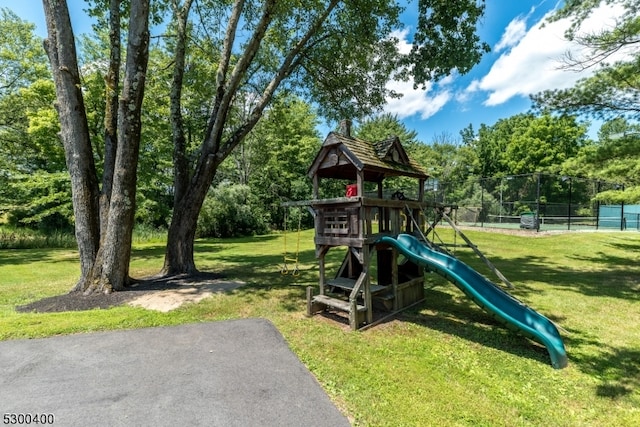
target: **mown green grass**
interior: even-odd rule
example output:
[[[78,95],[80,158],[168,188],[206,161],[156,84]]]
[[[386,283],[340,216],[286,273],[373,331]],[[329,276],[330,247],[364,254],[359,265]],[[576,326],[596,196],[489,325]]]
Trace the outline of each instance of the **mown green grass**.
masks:
[[[466,233],[516,287],[509,292],[560,325],[569,357],[569,367],[554,371],[545,348],[504,329],[455,288],[437,276],[428,276],[425,302],[387,322],[363,332],[351,332],[344,325],[322,316],[305,318],[305,287],[317,281],[312,231],[302,232],[299,277],[281,275],[283,235],[227,240],[204,240],[197,243],[196,258],[201,270],[222,272],[229,278],[248,282],[244,287],[165,314],[126,306],[103,310],[49,314],[17,313],[14,306],[68,291],[78,275],[77,255],[71,250],[0,250],[0,340],[28,338],[73,333],[252,317],[264,317],[274,322],[293,350],[310,369],[334,401],[357,426],[442,426],[465,425],[504,426],[527,425],[556,426],[634,426],[640,424],[640,233],[570,233],[533,238],[471,231]],[[164,249],[162,241],[135,245],[131,270],[133,276],[153,275],[161,268]],[[491,273],[469,249],[458,249],[456,255],[492,279]],[[332,267],[336,268],[343,254],[338,249],[328,252]],[[288,236],[289,251],[295,248],[295,234]],[[440,234],[451,240],[444,228]]]

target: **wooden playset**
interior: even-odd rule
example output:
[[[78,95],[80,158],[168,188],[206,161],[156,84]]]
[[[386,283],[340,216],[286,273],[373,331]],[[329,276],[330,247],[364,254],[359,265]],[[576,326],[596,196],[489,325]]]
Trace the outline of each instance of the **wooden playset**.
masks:
[[[309,316],[322,311],[336,311],[347,314],[350,327],[354,330],[374,324],[374,311],[398,312],[424,300],[424,269],[440,274],[451,282],[477,304],[511,329],[516,329],[525,336],[538,341],[547,347],[554,367],[559,369],[567,366],[567,356],[562,339],[555,324],[539,313],[523,304],[473,269],[449,254],[443,245],[437,245],[426,237],[440,220],[444,220],[509,288],[513,286],[462,232],[448,214],[457,207],[442,205],[424,200],[424,187],[429,176],[419,165],[410,159],[398,138],[393,136],[379,142],[369,142],[350,136],[350,122],[342,121],[340,132],[330,132],[307,173],[313,181],[313,200],[288,203],[288,206],[308,206],[314,215],[315,229],[315,250],[319,265],[319,291],[316,295],[313,287],[307,287],[307,312]],[[320,179],[338,179],[349,182],[344,197],[320,199]],[[394,176],[413,180],[417,186],[416,196],[410,199],[394,189],[385,187]],[[327,253],[337,247],[346,248],[346,254],[336,274],[331,278],[327,271]],[[432,223],[427,224],[425,212],[434,211]]]
[[[435,206],[424,201],[424,185],[429,176],[418,164],[410,159],[398,138],[394,136],[380,142],[369,142],[350,136],[350,122],[342,121],[340,132],[330,132],[307,173],[313,181],[313,200],[294,202],[286,205],[309,206],[315,218],[315,245],[319,268],[319,293],[314,295],[312,287],[308,291],[308,315],[328,309],[347,313],[351,328],[356,329],[373,321],[374,309],[396,312],[422,300],[424,296],[424,268],[409,261],[400,262],[398,253],[394,248],[376,243],[382,235],[395,236],[401,233],[419,234],[426,223],[424,211]],[[348,182],[344,197],[325,199],[319,199],[320,179],[338,179]],[[411,201],[402,194],[384,186],[390,177],[405,177],[414,180],[417,197]],[[346,248],[346,255],[335,277],[328,277],[325,260],[328,252],[337,247]],[[373,188],[373,192],[365,192],[365,182]]]

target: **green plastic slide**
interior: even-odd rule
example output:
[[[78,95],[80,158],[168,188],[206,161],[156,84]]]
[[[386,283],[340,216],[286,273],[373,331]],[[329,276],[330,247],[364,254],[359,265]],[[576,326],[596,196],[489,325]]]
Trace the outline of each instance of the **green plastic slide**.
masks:
[[[432,250],[412,235],[402,234],[396,238],[385,236],[380,238],[377,243],[391,245],[413,262],[434,271],[453,283],[478,305],[497,319],[501,321],[509,328],[515,328],[525,336],[543,344],[548,350],[553,367],[559,369],[566,367],[568,360],[562,339],[555,325],[547,318],[522,303],[485,278],[469,266],[454,257]]]

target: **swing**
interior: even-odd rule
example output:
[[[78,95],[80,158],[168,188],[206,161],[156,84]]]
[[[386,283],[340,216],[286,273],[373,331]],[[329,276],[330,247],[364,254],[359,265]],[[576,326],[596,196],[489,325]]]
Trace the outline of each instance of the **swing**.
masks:
[[[295,263],[294,268],[290,274],[295,277],[300,275],[299,266],[299,255],[300,243],[301,221],[302,216],[300,213],[298,216],[298,220],[297,241],[296,248],[295,257],[288,257],[287,248],[287,235],[288,213],[288,208],[285,212],[284,223],[284,244],[283,259],[283,263],[281,267],[280,272],[283,276],[289,274],[289,269],[288,262],[292,262]]]

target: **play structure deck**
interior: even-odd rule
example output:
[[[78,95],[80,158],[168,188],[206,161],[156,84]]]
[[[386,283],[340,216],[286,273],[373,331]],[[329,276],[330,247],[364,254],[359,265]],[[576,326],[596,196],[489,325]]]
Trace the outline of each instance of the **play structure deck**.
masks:
[[[290,203],[287,206],[308,206],[314,215],[316,256],[319,264],[319,286],[307,288],[307,312],[309,316],[322,311],[334,311],[346,314],[351,329],[355,330],[373,324],[375,311],[396,313],[425,299],[424,278],[426,271],[432,271],[448,279],[477,304],[506,326],[547,347],[554,368],[564,368],[567,364],[567,357],[562,339],[555,325],[547,318],[523,304],[470,267],[446,252],[444,248],[425,237],[441,220],[445,219],[509,288],[513,286],[456,226],[448,215],[455,207],[424,201],[425,182],[429,177],[420,166],[411,160],[396,136],[374,143],[351,137],[349,121],[342,121],[340,132],[330,132],[309,170],[314,186],[314,199]],[[391,197],[384,197],[391,189],[385,187],[393,176],[417,180],[416,197],[409,199],[399,192],[394,192]],[[348,181],[345,197],[319,199],[320,180],[327,178]],[[343,261],[335,274],[327,272],[327,253],[336,248],[345,252]],[[431,223],[427,219],[427,212],[436,212]]]

